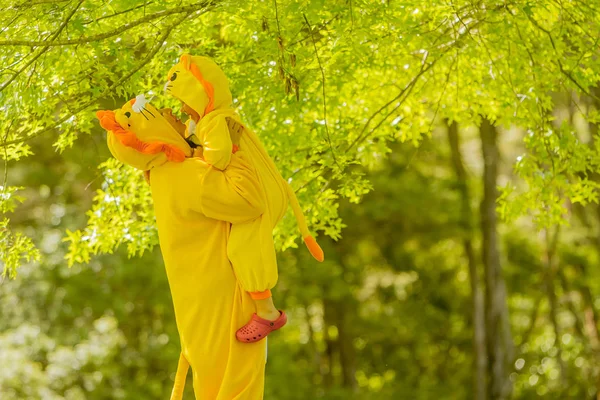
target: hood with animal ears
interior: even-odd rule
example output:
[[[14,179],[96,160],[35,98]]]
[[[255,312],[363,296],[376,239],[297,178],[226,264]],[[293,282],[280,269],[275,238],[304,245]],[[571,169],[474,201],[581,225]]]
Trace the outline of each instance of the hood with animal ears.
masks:
[[[177,162],[183,161],[186,156],[191,156],[192,150],[183,138],[160,113],[157,109],[150,104],[144,95],[140,95],[128,102],[119,109],[115,110],[98,111],[96,115],[102,127],[108,131],[107,142],[112,155],[120,161],[137,169],[146,171],[170,161]]]
[[[184,54],[176,65],[171,68],[168,74],[168,79],[164,87],[166,92],[187,104],[202,117],[207,114],[215,110],[222,110],[230,107],[232,102],[232,98],[227,77],[218,65],[211,58],[200,56],[192,56],[188,54]]]

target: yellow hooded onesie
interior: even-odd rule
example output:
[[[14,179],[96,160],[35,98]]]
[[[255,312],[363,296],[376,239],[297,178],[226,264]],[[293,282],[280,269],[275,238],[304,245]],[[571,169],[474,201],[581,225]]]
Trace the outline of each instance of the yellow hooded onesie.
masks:
[[[157,110],[139,96],[116,111],[102,111],[97,114],[102,126],[108,130],[108,145],[112,154],[120,161],[141,170],[150,171],[150,181],[161,248],[173,300],[182,351],[171,400],[181,400],[187,371],[191,364],[195,396],[197,400],[255,400],[263,398],[266,355],[266,341],[251,344],[238,342],[235,337],[236,330],[250,319],[255,310],[254,302],[238,282],[228,260],[226,244],[232,223],[242,223],[259,217],[266,207],[256,173],[242,150],[231,156],[230,163],[226,171],[218,171],[199,158],[184,158],[192,154],[192,150],[186,142]]]
[[[184,54],[179,61],[169,72],[165,90],[189,106],[199,115],[200,119],[196,124],[191,124],[195,130],[187,133],[195,135],[203,150],[203,156],[207,163],[220,170],[228,170],[234,145],[243,151],[256,170],[258,175],[267,207],[263,215],[255,220],[232,225],[227,252],[237,277],[246,291],[251,292],[254,298],[264,298],[270,296],[270,289],[277,283],[277,265],[272,233],[273,229],[285,213],[289,200],[298,222],[304,240],[313,256],[319,261],[323,261],[323,252],[310,234],[300,207],[293,191],[281,175],[260,142],[256,134],[242,123],[236,112],[231,108],[232,98],[226,76],[216,63],[209,58]],[[244,127],[239,138],[232,140],[228,128],[228,122],[231,118]]]

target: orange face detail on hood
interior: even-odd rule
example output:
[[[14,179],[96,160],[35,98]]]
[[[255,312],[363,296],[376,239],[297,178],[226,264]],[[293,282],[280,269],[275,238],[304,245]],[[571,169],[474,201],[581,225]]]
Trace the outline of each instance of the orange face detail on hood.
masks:
[[[142,94],[128,102],[120,109],[114,110],[98,111],[96,115],[102,127],[108,131],[107,141],[111,153],[122,162],[144,171],[163,164],[168,161],[179,162],[183,161],[185,157],[191,155],[191,149],[182,137],[160,113],[156,108],[149,104]]]

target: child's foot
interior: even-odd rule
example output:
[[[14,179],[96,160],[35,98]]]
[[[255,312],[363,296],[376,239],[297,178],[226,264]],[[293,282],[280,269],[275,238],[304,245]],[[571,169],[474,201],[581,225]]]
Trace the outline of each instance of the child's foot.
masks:
[[[271,320],[263,318],[256,314],[253,315],[251,321],[236,332],[236,337],[238,341],[249,343],[257,342],[265,338],[270,333],[283,327],[287,321],[287,317],[284,311],[278,311],[279,315],[275,319]]]
[[[273,321],[274,321],[279,318],[281,314],[279,310],[275,309],[270,309],[272,310],[257,310],[256,314],[261,318],[266,320]]]

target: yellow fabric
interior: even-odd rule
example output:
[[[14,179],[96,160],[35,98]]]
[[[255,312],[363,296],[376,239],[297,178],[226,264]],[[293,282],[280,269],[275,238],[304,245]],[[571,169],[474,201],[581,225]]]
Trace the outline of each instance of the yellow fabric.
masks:
[[[226,118],[209,118],[220,113],[219,111],[214,111],[202,119],[197,127],[196,136],[198,136],[203,148],[203,156],[206,162],[211,165],[220,170],[224,170],[229,163],[233,148],[233,144],[230,136]]]
[[[209,98],[203,86],[191,72],[190,67],[192,62],[198,66],[204,79],[212,84],[214,89],[213,104],[215,110],[229,108],[232,102],[232,98],[227,77],[218,65],[211,59],[207,57],[183,55],[178,63],[170,69],[167,76],[168,80],[166,87],[167,92],[184,102],[198,113],[202,118],[205,109],[209,102]],[[173,81],[174,73],[176,76]]]
[[[138,113],[133,110],[131,102],[127,102],[121,109],[115,110],[115,119],[124,129],[132,130],[141,141],[149,143],[159,141],[173,145],[183,150],[186,155],[191,156],[192,150],[186,142],[162,116],[158,110],[148,103],[145,105],[145,109]],[[130,165],[137,169],[145,171],[161,165],[167,162],[167,157],[164,153],[152,154],[144,154],[122,144],[114,135],[109,133],[107,140],[108,146],[113,156],[123,163]]]
[[[150,180],[161,249],[172,295],[182,354],[171,400],[181,400],[187,364],[191,366],[196,400],[262,400],[264,388],[264,373],[266,358],[266,341],[250,344],[236,341],[235,332],[249,320],[255,311],[255,303],[237,280],[227,256],[227,241],[232,223],[239,224],[259,218],[266,208],[263,191],[256,177],[256,171],[242,150],[233,155],[226,171],[217,170],[198,158],[188,158],[181,162],[168,162],[160,154],[152,156],[140,154],[112,140],[110,131],[108,141],[114,156],[125,163],[144,170],[151,168]],[[179,144],[189,153],[189,147],[173,128],[160,123],[162,118],[154,108],[145,107],[155,115],[147,124],[144,116],[135,115],[126,104],[118,113],[118,123],[127,125],[140,139],[151,138],[167,143]],[[132,115],[126,118],[125,112]]]
[[[241,124],[239,117],[231,108],[232,98],[227,77],[217,64],[209,58],[200,56],[191,56],[184,53],[178,63],[172,67],[168,74],[168,80],[165,86],[166,91],[185,103],[198,113],[202,119],[204,112],[211,99],[204,87],[192,72],[192,65],[196,65],[205,80],[211,83],[213,90],[212,97],[214,109],[207,117],[218,118],[219,115],[231,116]],[[314,258],[321,262],[325,259],[323,251],[311,235],[301,208],[291,187],[284,181],[285,189],[300,230],[303,239],[307,247]],[[245,126],[244,131],[252,145],[248,152],[253,158],[255,155],[264,161],[265,167],[271,175],[277,175],[278,179],[282,179],[275,165],[263,147],[257,135]],[[211,118],[206,118],[203,125],[208,128]],[[266,193],[271,196],[270,188],[266,187]],[[199,126],[196,130],[196,135],[203,128]],[[260,176],[261,168],[257,167]],[[273,195],[278,197],[278,192]],[[212,135],[209,131],[206,135]]]
[[[260,218],[240,224],[236,224],[232,226],[227,249],[228,255],[236,274],[244,289],[250,292],[260,292],[271,289],[277,284],[278,276],[276,254],[273,239],[273,229],[284,215],[288,204],[286,185],[278,171],[269,164],[270,159],[261,152],[260,142],[251,140],[254,133],[245,127],[240,139],[240,148],[247,156],[251,163],[255,167],[266,205],[266,210]],[[229,136],[226,122],[227,118],[231,118],[241,123],[236,113],[231,108],[215,110],[204,117],[199,123],[196,129],[197,135],[204,137]]]
[[[171,395],[170,400],[181,400],[183,396],[183,392],[185,387],[186,377],[189,368],[189,364],[187,360],[181,352],[178,364],[177,371],[174,384]]]
[[[227,256],[226,242],[232,223],[237,224],[256,218],[264,211],[265,205],[251,165],[240,151],[234,155],[228,168],[222,173],[196,158],[188,159],[181,163],[167,163],[152,170],[150,180],[161,246],[173,299],[183,355],[191,364],[196,400],[254,400],[263,398],[266,343],[246,344],[235,340],[235,332],[250,319],[255,310],[253,300],[237,280]]]
[[[272,230],[284,215],[288,202],[287,185],[263,148],[255,133],[245,127],[240,139],[240,147],[255,168],[262,188],[262,194],[267,207],[263,215],[255,220],[232,225],[227,247],[227,252],[237,277],[247,292],[263,292],[274,287],[278,279],[277,264]],[[202,117],[196,124],[195,133],[203,147],[203,158],[216,168],[222,170],[227,168],[232,151],[232,142],[228,127],[228,117],[241,124],[239,117],[230,106],[232,99],[226,76],[210,58],[183,56],[178,64],[169,71],[168,92],[187,104]],[[198,67],[204,79],[210,83],[214,90],[214,110],[203,116],[204,109],[210,100],[204,87],[192,73],[190,67],[192,63]]]

